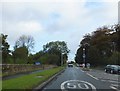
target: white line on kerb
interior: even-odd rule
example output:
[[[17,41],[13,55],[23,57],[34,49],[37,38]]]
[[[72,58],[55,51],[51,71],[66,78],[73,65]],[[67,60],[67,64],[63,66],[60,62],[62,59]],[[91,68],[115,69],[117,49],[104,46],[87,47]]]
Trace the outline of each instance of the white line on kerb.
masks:
[[[99,79],[93,76],[88,73],[86,74],[93,78],[97,80],[99,80]]]

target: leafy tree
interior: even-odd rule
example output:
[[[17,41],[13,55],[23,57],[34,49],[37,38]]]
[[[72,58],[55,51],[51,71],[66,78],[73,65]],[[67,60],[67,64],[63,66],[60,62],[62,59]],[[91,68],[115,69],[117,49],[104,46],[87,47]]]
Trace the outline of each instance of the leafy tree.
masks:
[[[99,51],[96,47],[93,46],[89,48],[89,49],[88,62],[94,66],[102,64],[100,63],[102,62],[100,58],[101,58],[101,54],[100,56]]]
[[[34,62],[33,58],[35,54],[33,55],[34,54],[29,54],[28,57],[28,62],[29,64],[33,64]]]
[[[56,41],[54,42],[50,42],[43,46],[43,50],[46,52],[47,51],[55,50],[59,50],[60,52],[65,54],[69,53],[70,50],[67,48],[67,44],[63,41]]]
[[[44,53],[46,53],[51,55],[57,55],[57,57],[56,58],[58,58],[56,59],[58,61],[56,62],[57,65],[61,65],[61,60],[63,60],[63,63],[65,63],[66,60],[67,60],[68,57],[67,56],[68,53],[69,53],[69,49],[67,48],[67,44],[64,41],[55,41],[55,42],[50,42],[43,46],[43,51],[44,51]],[[53,60],[54,60],[54,57]],[[62,57],[61,56],[62,56]],[[62,58],[62,59],[61,59]]]
[[[38,61],[41,57],[45,55],[46,54],[42,51],[37,52],[36,54],[29,56],[32,57],[33,61],[33,62]]]
[[[81,63],[83,59],[82,60],[83,50],[81,49],[85,48],[86,60],[88,62],[93,64],[94,65],[103,65],[108,63],[110,62],[107,60],[111,59],[111,56],[113,56],[113,53],[118,51],[119,53],[119,42],[120,44],[119,40],[120,26],[119,24],[115,24],[117,25],[114,25],[110,27],[104,26],[97,29],[97,30],[92,32],[91,34],[87,34],[85,35],[80,43],[80,47],[77,51],[76,56],[75,58],[76,62]],[[115,60],[113,63],[113,61],[109,61],[111,62],[114,64]],[[117,57],[117,54],[114,54],[114,56],[116,55]]]
[[[7,63],[7,60],[6,60],[10,51],[9,48],[10,45],[9,45],[7,41],[7,37],[8,35],[1,34],[0,37],[1,39],[2,37],[2,46],[1,44],[2,51],[2,55],[3,63]]]
[[[58,55],[54,54],[46,54],[40,58],[39,61],[43,64],[52,64],[57,65],[57,64],[59,57]]]
[[[91,35],[88,33],[89,34],[85,34],[85,37],[84,35],[82,42],[81,40],[80,45],[82,45],[82,46],[86,43],[90,44],[91,39]]]
[[[27,62],[28,56],[28,49],[25,47],[18,47],[20,48],[16,48],[14,52],[13,51],[14,63],[19,63],[15,61],[17,60],[18,59],[19,59],[23,61],[23,63],[27,63],[28,61]]]
[[[120,43],[120,24],[116,24],[112,26],[113,33],[112,34],[112,39],[111,37],[112,41],[113,42],[117,45],[114,46],[116,46],[116,50],[120,52],[120,45],[119,47]]]
[[[81,64],[83,63],[83,48],[81,47],[79,48],[78,48],[75,58],[76,63]]]
[[[113,52],[112,57],[111,55],[108,59],[108,64],[111,64],[120,65],[120,52]]]

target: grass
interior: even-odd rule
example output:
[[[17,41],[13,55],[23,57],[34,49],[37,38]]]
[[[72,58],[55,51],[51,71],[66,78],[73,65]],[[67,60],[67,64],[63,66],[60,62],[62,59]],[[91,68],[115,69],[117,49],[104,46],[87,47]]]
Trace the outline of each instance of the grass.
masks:
[[[8,80],[4,80],[2,83],[2,88],[3,90],[12,89],[20,89],[24,90],[27,89],[31,89],[35,87],[45,81],[56,73],[63,69],[65,67],[57,67],[59,68],[55,68],[47,70],[46,70],[42,72],[37,73],[24,76],[17,78],[10,79]]]

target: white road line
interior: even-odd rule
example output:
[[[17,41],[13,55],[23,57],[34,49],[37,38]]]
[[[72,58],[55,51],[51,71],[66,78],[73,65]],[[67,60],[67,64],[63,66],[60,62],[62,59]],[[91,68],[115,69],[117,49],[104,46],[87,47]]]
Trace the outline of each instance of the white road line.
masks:
[[[86,74],[93,78],[97,80],[99,80],[99,79],[93,76],[88,73]]]
[[[119,90],[116,88],[112,86],[109,87],[117,91],[120,91],[120,90]]]
[[[106,74],[108,73],[103,73]]]
[[[110,81],[108,82],[116,83],[120,83],[120,82],[116,81]]]
[[[77,66],[76,69],[79,69]]]
[[[100,80],[106,82],[117,83],[117,84],[120,83],[120,82],[116,81],[106,80]]]
[[[108,81],[106,80],[100,80],[106,82]]]
[[[110,84],[113,86],[118,87],[120,85],[116,84]]]
[[[80,71],[85,72],[83,70]]]

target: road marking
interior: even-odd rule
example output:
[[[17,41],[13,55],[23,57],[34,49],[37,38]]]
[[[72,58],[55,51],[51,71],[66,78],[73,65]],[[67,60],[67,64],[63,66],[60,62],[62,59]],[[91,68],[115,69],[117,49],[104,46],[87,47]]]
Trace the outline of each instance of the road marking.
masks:
[[[106,74],[108,73],[103,73]]]
[[[120,85],[116,84],[110,84],[113,86],[118,87]]]
[[[84,84],[84,88],[80,85],[82,84],[78,84],[78,87],[82,89],[89,89],[88,85]]]
[[[90,83],[86,82],[87,81],[75,80],[70,80],[63,82],[61,85],[61,90],[64,91],[69,88],[69,89],[92,89],[92,91],[96,91],[96,90],[95,86]],[[84,84],[84,88],[83,86]],[[77,88],[77,87],[78,87],[79,88]]]
[[[97,80],[99,80],[99,79],[95,77],[88,73],[86,74],[93,78]]]
[[[80,71],[85,72],[83,70]]]
[[[116,81],[106,80],[102,80],[100,81],[108,82],[115,83],[119,84],[120,82]]]
[[[79,69],[77,66],[76,69]]]
[[[117,91],[120,91],[120,90],[112,86],[109,87]]]
[[[67,83],[67,88],[72,89],[76,89],[76,85],[69,83]]]
[[[120,82],[116,81],[110,81],[108,82],[116,83],[120,83]]]
[[[106,82],[108,81],[106,80],[100,80]]]

